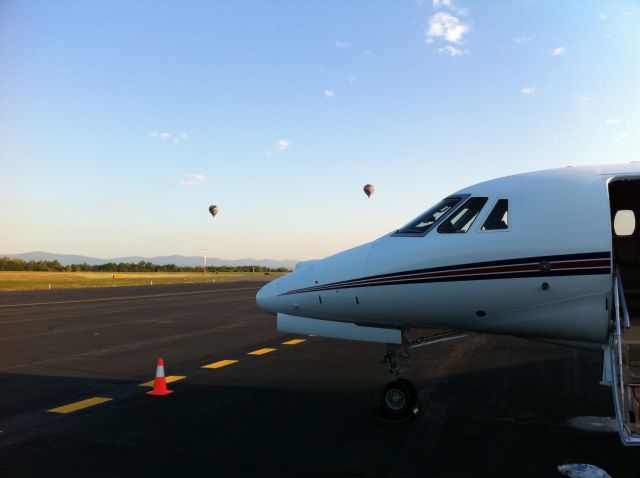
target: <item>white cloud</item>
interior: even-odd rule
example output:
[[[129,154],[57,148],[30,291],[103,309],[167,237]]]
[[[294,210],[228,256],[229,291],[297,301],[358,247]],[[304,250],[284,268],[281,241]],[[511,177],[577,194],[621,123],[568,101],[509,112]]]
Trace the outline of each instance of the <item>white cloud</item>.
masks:
[[[324,96],[328,98],[332,98],[336,95],[335,94],[333,90],[325,89],[324,92]]]
[[[461,50],[452,46],[449,45],[439,49],[438,50],[439,53],[446,53],[453,57],[456,57],[469,54],[468,50]]]
[[[519,37],[515,39],[515,42],[518,44],[525,42],[533,41],[531,37]]]
[[[280,151],[284,151],[288,150],[289,147],[291,142],[290,140],[280,139],[282,140],[278,140],[277,145],[278,143],[278,148]]]
[[[152,132],[150,137],[161,140],[166,140],[171,138],[171,134],[166,132]]]
[[[528,95],[532,95],[537,90],[533,87],[527,87],[521,89],[521,93],[528,96]]]
[[[38,200],[30,198],[26,198],[16,198],[0,199],[0,204],[5,204],[12,207],[15,206],[20,207],[24,206],[28,207],[32,207],[49,206],[49,203],[45,203],[41,200]]]
[[[197,173],[186,173],[183,178],[183,179],[178,182],[183,186],[198,186],[203,183],[205,179],[204,175]]]
[[[607,17],[605,14],[600,14],[599,16],[600,20],[604,21],[605,19],[606,21]]]
[[[452,11],[459,15],[465,16],[464,15],[468,14],[468,9],[459,7],[455,4],[454,0],[432,0],[432,5],[434,9],[447,8]]]
[[[628,138],[628,134],[626,133],[621,133],[616,135],[615,135],[613,139],[616,144],[623,144],[626,140]]]
[[[167,132],[153,132],[149,135],[153,138],[162,141],[170,141],[176,144],[184,142],[190,140],[187,134],[183,132],[178,134],[174,134]]]
[[[612,119],[608,119],[604,122],[608,125],[620,124],[621,123],[621,119],[619,118],[614,118]]]
[[[582,107],[583,112],[586,114],[591,114],[591,98],[587,96],[579,96],[578,99]]]
[[[336,47],[341,48],[347,48],[350,46],[350,42],[344,41],[336,41],[335,44]]]
[[[552,56],[559,56],[565,53],[566,49],[565,47],[559,47],[552,50],[551,53]]]
[[[137,205],[135,202],[124,200],[114,200],[110,199],[102,202],[101,205],[102,207],[112,209],[129,209],[137,207]]]
[[[427,43],[431,43],[435,38],[440,38],[451,43],[459,44],[462,40],[464,35],[470,30],[470,25],[462,22],[456,17],[447,13],[439,12],[432,16],[429,20],[428,30],[426,31],[427,39]]]
[[[183,132],[184,133],[180,133],[176,138],[175,136],[173,140],[175,144],[176,143],[190,140],[187,134]]]

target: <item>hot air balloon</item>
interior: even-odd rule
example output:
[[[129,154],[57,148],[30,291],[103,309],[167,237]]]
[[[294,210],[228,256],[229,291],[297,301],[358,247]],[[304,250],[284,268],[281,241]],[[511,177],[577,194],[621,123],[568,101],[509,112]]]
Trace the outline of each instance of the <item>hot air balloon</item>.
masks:
[[[372,195],[375,190],[374,186],[370,184],[366,184],[363,188],[364,193],[369,197]]]
[[[209,211],[212,216],[213,217],[214,217],[218,214],[219,210],[219,207],[216,205],[212,205],[209,207]]]

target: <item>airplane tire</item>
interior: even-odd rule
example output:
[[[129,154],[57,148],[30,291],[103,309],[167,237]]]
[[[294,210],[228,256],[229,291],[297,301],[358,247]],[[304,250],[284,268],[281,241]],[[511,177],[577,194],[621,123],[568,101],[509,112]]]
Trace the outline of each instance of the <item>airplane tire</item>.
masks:
[[[393,421],[400,421],[405,420],[417,413],[417,391],[414,385],[408,380],[402,378],[387,384],[384,388],[381,394],[379,416],[383,419]]]
[[[407,379],[403,378],[398,378],[396,382],[401,382],[406,389],[409,393],[410,399],[410,406],[415,407],[417,403],[418,399],[418,393],[417,389],[414,384],[414,383]]]

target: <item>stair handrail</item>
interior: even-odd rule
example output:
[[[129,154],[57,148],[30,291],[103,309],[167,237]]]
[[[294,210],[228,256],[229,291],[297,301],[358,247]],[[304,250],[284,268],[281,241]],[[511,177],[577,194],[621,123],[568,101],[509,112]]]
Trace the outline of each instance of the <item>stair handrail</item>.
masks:
[[[620,311],[621,305],[626,315],[626,303],[621,295],[622,284],[620,275],[617,269],[614,274],[613,289],[613,298],[615,309],[615,326],[616,324],[615,336],[611,334],[608,350],[609,350],[612,365],[617,362],[618,367],[613,366],[612,380],[612,387],[615,406],[616,418],[619,433],[622,443],[626,446],[640,446],[640,435],[631,431],[626,425],[624,417],[625,411],[625,392],[624,375],[622,355],[622,334],[621,315]],[[616,361],[614,350],[617,348],[617,359]],[[617,342],[616,347],[614,348],[614,342]],[[617,390],[619,387],[619,395]]]
[[[620,310],[619,279],[619,275],[617,269],[614,278],[614,291],[615,319],[618,355],[618,370],[619,382],[621,397],[624,397],[623,369],[622,350],[622,338]]]
[[[623,311],[624,323],[625,328],[630,328],[630,318],[627,306],[626,299],[624,291],[623,283],[620,272],[619,268],[616,267],[615,271],[616,281],[618,284],[618,298]]]

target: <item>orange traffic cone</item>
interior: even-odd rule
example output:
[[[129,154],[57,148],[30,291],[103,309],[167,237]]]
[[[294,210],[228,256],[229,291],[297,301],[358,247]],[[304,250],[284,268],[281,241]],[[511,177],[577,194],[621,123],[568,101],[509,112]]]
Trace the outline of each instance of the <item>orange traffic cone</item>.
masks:
[[[173,391],[167,389],[164,368],[164,362],[162,358],[159,358],[157,362],[157,366],[155,378],[154,383],[154,387],[152,391],[146,392],[149,395],[162,396],[167,395],[173,393]]]

